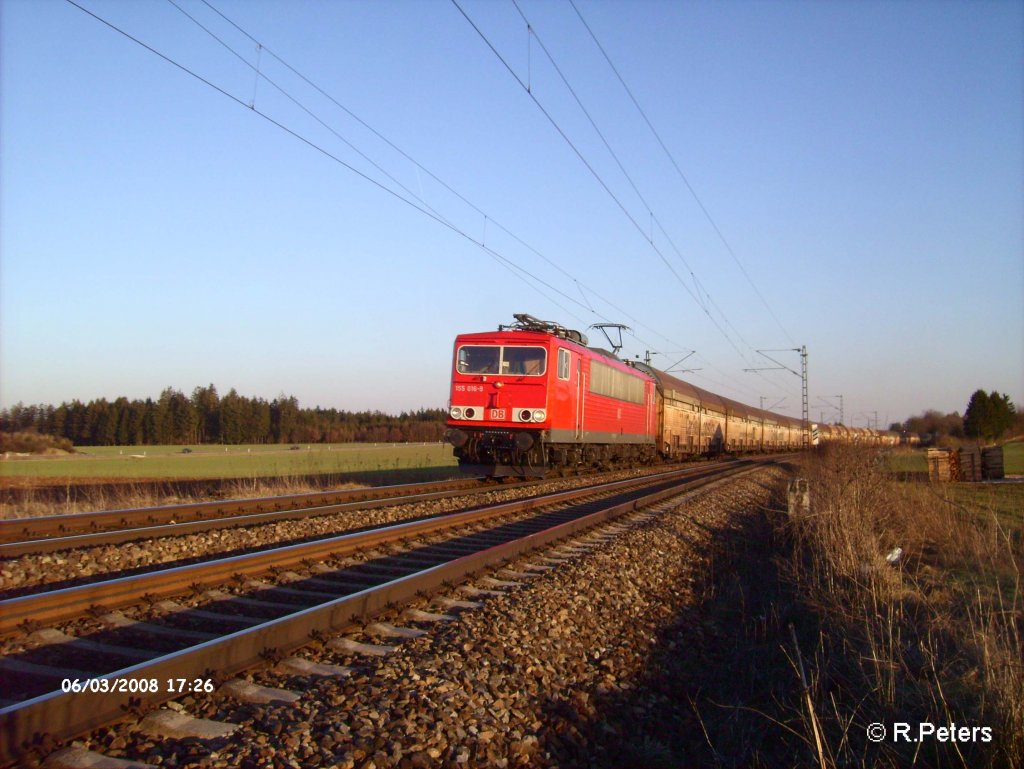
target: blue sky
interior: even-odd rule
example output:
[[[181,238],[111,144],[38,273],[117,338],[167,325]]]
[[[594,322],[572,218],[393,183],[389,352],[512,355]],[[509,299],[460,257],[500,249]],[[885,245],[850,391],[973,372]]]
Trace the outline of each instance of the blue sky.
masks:
[[[736,399],[799,414],[799,379],[788,371],[743,372],[769,365],[755,350],[808,346],[812,419],[830,419],[842,393],[848,424],[900,421],[927,408],[962,411],[975,388],[996,389],[1024,403],[1024,15],[1020,2],[639,2],[458,0],[479,34],[452,2],[239,2],[78,0],[81,5],[223,90],[223,94],[62,0],[1,0],[0,25],[0,405],[120,396],[145,397],[210,383],[253,396],[295,395],[304,406],[395,411],[445,405],[452,341],[456,333],[491,329],[521,311],[577,328],[612,320],[632,327],[622,353],[666,366],[690,352],[691,382]],[[667,154],[615,74],[617,70],[668,150]],[[797,354],[771,354],[798,370]],[[612,69],[580,19],[581,14],[616,70]]]

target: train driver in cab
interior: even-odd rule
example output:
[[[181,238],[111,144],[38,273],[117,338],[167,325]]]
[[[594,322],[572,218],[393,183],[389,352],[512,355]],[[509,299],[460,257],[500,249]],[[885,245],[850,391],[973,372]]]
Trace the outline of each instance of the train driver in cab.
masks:
[[[500,348],[491,346],[464,346],[458,350],[457,371],[462,374],[499,374]]]

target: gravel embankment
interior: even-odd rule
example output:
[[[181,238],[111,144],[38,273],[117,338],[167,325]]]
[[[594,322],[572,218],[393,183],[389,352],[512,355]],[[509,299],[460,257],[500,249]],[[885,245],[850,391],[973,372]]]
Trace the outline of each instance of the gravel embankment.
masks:
[[[357,670],[347,679],[283,679],[267,669],[251,676],[256,682],[304,692],[301,701],[291,706],[243,705],[216,695],[181,699],[170,706],[197,716],[243,724],[227,744],[213,745],[196,741],[157,741],[123,728],[99,731],[85,744],[105,754],[170,766],[239,767],[339,767],[363,769],[394,767],[638,767],[683,766],[696,757],[688,746],[704,744],[703,732],[690,704],[702,665],[701,648],[710,648],[722,632],[702,610],[707,571],[713,567],[712,549],[743,521],[758,515],[783,475],[780,469],[764,469],[738,480],[696,492],[672,513],[635,527],[606,544],[500,596],[487,599],[481,608],[462,612],[456,622],[431,626],[428,636],[404,642],[395,653],[379,659],[345,657],[315,644],[301,654],[328,663],[353,665]]]

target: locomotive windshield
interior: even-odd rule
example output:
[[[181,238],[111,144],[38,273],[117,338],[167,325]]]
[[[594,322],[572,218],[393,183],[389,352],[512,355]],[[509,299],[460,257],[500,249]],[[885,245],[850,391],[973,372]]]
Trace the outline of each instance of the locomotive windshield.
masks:
[[[498,374],[500,367],[501,347],[463,346],[458,351],[457,369],[460,374]]]
[[[539,376],[545,374],[547,349],[539,347],[461,346],[458,351],[457,362],[457,371],[462,374],[490,374]]]

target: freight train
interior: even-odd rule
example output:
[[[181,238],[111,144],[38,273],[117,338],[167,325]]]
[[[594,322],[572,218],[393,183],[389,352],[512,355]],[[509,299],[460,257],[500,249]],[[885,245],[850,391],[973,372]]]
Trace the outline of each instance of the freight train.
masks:
[[[642,363],[622,361],[610,352],[589,345],[583,333],[524,314],[515,314],[515,322],[496,331],[458,335],[454,347],[447,437],[463,470],[491,477],[542,477],[554,471],[642,464],[732,453],[795,451],[820,441],[836,440],[881,442],[883,436],[873,431],[839,426],[809,425],[806,436],[802,420],[751,407],[705,390]]]

